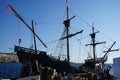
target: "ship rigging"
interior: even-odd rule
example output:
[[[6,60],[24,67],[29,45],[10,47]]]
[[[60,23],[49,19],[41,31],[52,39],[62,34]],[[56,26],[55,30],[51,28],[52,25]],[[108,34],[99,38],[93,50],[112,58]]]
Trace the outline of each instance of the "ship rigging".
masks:
[[[71,66],[70,65],[70,60],[69,43],[69,38],[73,37],[74,36],[83,32],[83,30],[81,30],[75,33],[71,34],[69,32],[70,23],[73,18],[75,18],[75,16],[74,16],[70,18],[69,17],[69,10],[68,6],[66,6],[67,16],[66,21],[65,19],[63,23],[65,27],[65,30],[63,31],[66,31],[65,35],[60,38],[59,40],[61,40],[61,41],[65,39],[66,39],[67,45],[67,59],[64,61],[62,61],[53,57],[50,57],[46,52],[37,50],[36,42],[36,38],[38,38],[38,39],[43,45],[43,46],[47,48],[46,44],[41,40],[35,32],[34,29],[34,24],[32,19],[32,29],[24,20],[15,10],[11,5],[8,5],[8,8],[11,9],[15,16],[22,21],[33,34],[34,39],[34,43],[35,49],[32,49],[21,47],[19,42],[19,46],[15,46],[15,51],[17,54],[21,63],[23,63],[25,65],[27,63],[33,64],[33,66],[36,62],[36,60],[44,67],[50,67],[57,70],[57,72],[61,73],[65,72],[69,73],[73,73],[73,69],[75,73],[81,73],[82,75],[82,71],[84,73],[93,73],[97,74],[102,77],[102,75],[98,74],[98,70],[100,71],[99,72],[103,73],[102,68],[103,70],[103,65],[107,60],[107,54],[112,51],[117,51],[120,49],[112,49],[112,48],[115,44],[117,42],[114,42],[110,48],[106,51],[105,52],[104,50],[105,54],[104,56],[99,58],[97,57],[96,56],[96,45],[106,43],[104,42],[96,42],[96,33],[100,32],[99,31],[95,32],[94,28],[94,24],[92,27],[92,34],[91,32],[90,36],[92,40],[92,43],[90,44],[85,45],[87,46],[91,45],[93,48],[93,58],[89,59],[86,59],[84,64],[78,68],[80,69],[78,70],[76,69]],[[99,70],[97,65],[96,67],[96,64],[99,64],[99,66],[102,66],[102,67],[99,67]],[[37,69],[33,70],[33,72],[37,71],[35,70]]]

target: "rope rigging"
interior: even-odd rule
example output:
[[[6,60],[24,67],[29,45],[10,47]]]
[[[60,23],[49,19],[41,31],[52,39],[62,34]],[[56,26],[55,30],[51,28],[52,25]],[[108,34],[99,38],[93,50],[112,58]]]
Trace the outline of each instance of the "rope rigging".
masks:
[[[73,34],[70,34],[70,33],[71,32],[67,32],[69,33],[67,36],[65,33],[62,33],[61,41],[60,42],[61,44],[60,45],[62,46],[67,43],[64,43],[65,41],[62,40],[68,38],[69,38],[79,33],[82,33],[82,30]],[[31,28],[29,28],[29,24],[28,26],[23,19],[21,18],[20,17],[14,10],[14,8],[13,10],[11,6],[10,6],[13,11],[14,12],[16,13],[13,13],[18,15],[14,15],[19,18],[20,18],[20,20],[26,25],[27,25],[27,26],[32,32]],[[92,27],[86,20],[81,17],[77,15],[78,18],[87,25],[89,25],[87,26],[91,28]],[[74,15],[73,17],[69,19],[67,16],[67,20],[64,21],[64,25],[67,27],[68,27],[71,19],[75,17]],[[43,24],[53,24],[54,21],[54,23],[58,22],[55,20],[52,22],[53,21],[49,22],[50,21],[40,22]],[[58,39],[45,43],[47,44],[51,44],[60,40]],[[68,6],[68,0],[66,0],[66,6]],[[40,38],[40,40],[45,47],[47,47],[41,40]],[[19,38],[19,46],[21,42],[21,41]],[[99,31],[95,28],[95,29],[97,32]],[[34,35],[36,35],[36,38],[37,36],[34,32]],[[111,38],[110,40],[113,42],[113,41]],[[61,49],[62,51],[63,47],[61,47]],[[81,38],[84,39],[84,37]],[[61,42],[63,41],[63,43]],[[71,27],[70,26],[70,28],[71,28]],[[65,30],[65,32],[66,32],[66,31]],[[102,32],[102,34],[103,34],[103,33]],[[38,39],[39,39],[39,38],[38,37]],[[80,40],[80,39],[79,38],[79,40]],[[87,53],[88,53],[88,52],[87,51]],[[60,54],[60,53],[59,52],[59,54]],[[60,52],[61,52],[61,51],[60,51]]]

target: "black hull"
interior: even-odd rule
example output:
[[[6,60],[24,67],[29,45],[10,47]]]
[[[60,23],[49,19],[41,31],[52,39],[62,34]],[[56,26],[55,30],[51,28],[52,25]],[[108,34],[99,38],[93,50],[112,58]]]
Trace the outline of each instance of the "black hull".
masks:
[[[40,64],[44,67],[49,67],[55,69],[56,69],[57,72],[67,72],[67,73],[71,72],[71,66],[68,65],[70,64],[66,61],[61,61],[57,59],[53,58],[53,59],[49,56],[45,53],[47,52],[39,51],[37,51],[37,53],[40,52],[38,53],[40,54],[35,54],[33,49],[24,48],[24,47],[15,46],[15,51],[17,54],[20,62],[23,64],[30,62],[31,63],[35,63],[35,61],[36,59],[39,63]]]

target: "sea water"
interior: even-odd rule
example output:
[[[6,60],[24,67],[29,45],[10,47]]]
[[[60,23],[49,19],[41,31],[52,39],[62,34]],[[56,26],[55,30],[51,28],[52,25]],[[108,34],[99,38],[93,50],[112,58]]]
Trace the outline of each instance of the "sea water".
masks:
[[[19,78],[20,76],[21,71],[22,67],[22,64],[20,63],[0,63],[0,79],[14,78]]]
[[[20,63],[14,62],[16,63],[0,63],[0,79],[4,79],[13,78],[19,78],[21,73],[22,68],[22,64]],[[82,63],[78,64],[70,64],[73,66],[77,66],[77,67],[82,65]],[[112,64],[106,64],[104,65],[105,69]]]

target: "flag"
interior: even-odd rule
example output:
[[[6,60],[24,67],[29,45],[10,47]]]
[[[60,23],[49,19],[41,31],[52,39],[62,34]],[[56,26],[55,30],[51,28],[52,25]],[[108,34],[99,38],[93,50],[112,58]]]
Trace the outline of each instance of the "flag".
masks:
[[[65,6],[66,5],[67,7],[68,3],[68,0],[66,0]]]
[[[8,12],[11,8],[10,5],[8,5],[7,8]]]

